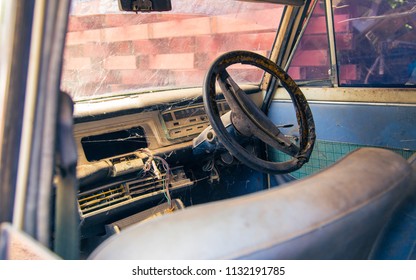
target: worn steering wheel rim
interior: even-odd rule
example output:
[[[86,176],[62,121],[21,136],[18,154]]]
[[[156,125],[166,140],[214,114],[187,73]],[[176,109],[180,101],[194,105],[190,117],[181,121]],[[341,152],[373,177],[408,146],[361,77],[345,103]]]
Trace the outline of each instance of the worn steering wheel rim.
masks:
[[[245,51],[232,51],[219,56],[212,64],[209,69],[204,80],[203,95],[204,107],[212,127],[216,134],[219,140],[232,155],[244,164],[256,170],[273,174],[279,174],[291,172],[300,168],[304,163],[308,162],[313,149],[316,137],[315,130],[315,126],[312,113],[306,99],[298,86],[287,73],[272,61],[256,53]],[[298,152],[290,160],[282,162],[273,162],[261,159],[253,155],[244,148],[228,133],[221,120],[216,101],[216,80],[221,84],[221,78],[224,72],[228,74],[225,69],[230,66],[237,63],[253,65],[265,71],[278,79],[289,94],[295,109],[299,130],[300,139]],[[227,95],[233,94],[222,87],[224,96],[227,100]],[[260,108],[256,107],[257,113],[261,112]]]

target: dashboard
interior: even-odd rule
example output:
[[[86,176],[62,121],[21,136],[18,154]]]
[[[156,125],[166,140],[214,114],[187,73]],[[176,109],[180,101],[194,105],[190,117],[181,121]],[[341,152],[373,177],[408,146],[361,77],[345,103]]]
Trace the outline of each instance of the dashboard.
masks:
[[[228,198],[248,192],[258,191],[263,188],[262,177],[249,169],[222,156],[223,151],[219,149],[214,153],[201,153],[194,148],[195,140],[208,131],[209,121],[203,105],[200,89],[185,89],[179,91],[136,95],[104,100],[77,102],[75,106],[73,131],[78,153],[77,174],[79,183],[78,204],[82,248],[87,254],[108,237],[133,224],[146,220],[155,215],[162,215],[190,206]],[[221,115],[226,114],[231,109],[220,94],[216,104]],[[253,96],[254,100],[262,100],[257,86],[249,86],[244,90]],[[241,189],[241,183],[247,187]]]
[[[191,102],[153,106],[142,108],[136,112],[128,111],[118,115],[112,115],[102,114],[99,119],[83,118],[75,119],[74,134],[78,152],[77,176],[80,183],[80,190],[78,196],[78,208],[82,226],[81,231],[83,239],[99,234],[107,234],[104,225],[112,224],[136,213],[157,205],[166,199],[166,180],[169,175],[169,191],[175,198],[175,193],[180,192],[193,185],[206,175],[190,174],[186,165],[193,159],[192,150],[192,140],[209,126],[209,121],[204,109],[201,99]],[[145,166],[159,156],[167,161],[169,168],[169,174],[162,168],[156,168],[160,173]],[[222,115],[230,110],[226,102],[223,100],[218,102],[218,109]]]

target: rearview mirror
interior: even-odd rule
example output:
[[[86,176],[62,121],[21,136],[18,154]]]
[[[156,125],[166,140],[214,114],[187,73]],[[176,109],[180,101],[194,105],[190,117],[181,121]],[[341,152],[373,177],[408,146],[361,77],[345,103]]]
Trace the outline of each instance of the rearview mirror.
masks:
[[[119,9],[122,11],[139,12],[169,11],[172,9],[171,0],[118,0]]]

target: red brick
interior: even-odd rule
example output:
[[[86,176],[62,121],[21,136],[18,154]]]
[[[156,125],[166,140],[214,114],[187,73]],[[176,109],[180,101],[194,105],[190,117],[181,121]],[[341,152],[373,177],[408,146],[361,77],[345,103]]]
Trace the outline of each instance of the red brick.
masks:
[[[224,51],[232,50],[237,49],[243,49],[255,51],[258,50],[270,50],[275,39],[276,33],[267,32],[263,33],[251,34],[235,34],[235,40],[229,44],[225,45],[230,48]]]
[[[134,54],[157,54],[180,53],[187,53],[195,51],[195,37],[177,37],[175,38],[166,38],[160,39],[142,40],[134,41],[133,44]]]
[[[293,80],[297,80],[301,79],[301,74],[300,67],[291,67],[288,69],[288,73]]]
[[[338,51],[341,50],[352,50],[354,46],[353,45],[353,34],[351,33],[339,33],[341,34],[336,34],[336,46]]]
[[[245,13],[241,13],[237,15],[225,15],[217,16],[212,18],[212,26],[213,32],[218,33],[246,32],[250,31],[269,30],[273,30],[277,29],[282,10],[281,8],[270,10],[264,10],[253,12]]]
[[[105,57],[109,55],[110,55],[111,52],[108,45],[104,43],[89,43],[82,45],[82,56],[89,57]]]
[[[313,17],[310,19],[307,27],[304,34],[327,34],[327,28],[326,23],[325,16],[319,16],[317,17]]]
[[[304,34],[303,38],[302,36],[301,42],[299,46],[303,51],[308,50],[320,50],[329,49],[328,42],[328,38],[326,34]]]
[[[348,65],[341,65],[339,69],[339,76],[340,80],[345,80],[349,81],[352,80],[356,80],[360,79],[360,75],[359,68],[356,66],[358,65],[350,64]]]
[[[305,51],[298,51],[295,56],[291,64],[291,66],[320,66],[329,65],[328,54],[329,53],[325,50],[309,50]]]
[[[141,86],[164,86],[169,84],[169,78],[167,70],[142,70],[137,69],[133,70],[120,70],[121,80],[123,84],[134,85],[138,88]]]
[[[240,13],[236,16],[241,18],[242,19],[246,19],[252,22],[265,27],[265,29],[269,29],[276,30],[278,27],[283,11],[283,7],[281,6],[277,6],[272,8],[266,9],[262,9],[255,11],[251,11],[251,10],[246,13]]]
[[[150,39],[148,40],[137,40],[132,42],[133,48],[133,53],[137,55],[142,54],[151,54],[168,53],[165,39]]]
[[[116,55],[130,55],[134,54],[133,49],[133,42],[131,41],[124,41],[120,42],[112,42],[107,44],[107,48],[108,48],[111,54]]]
[[[150,76],[154,73],[151,71],[147,71],[135,69],[133,70],[120,70],[120,73],[122,84],[130,84],[128,85],[135,84],[140,84],[145,72]]]
[[[75,45],[71,46],[67,45],[69,46],[65,46],[64,52],[64,56],[65,58],[78,57],[82,56],[83,52],[83,48],[82,45]]]
[[[104,61],[104,66],[103,64],[104,69],[136,69],[136,56],[131,55],[133,56],[110,56],[105,58]]]
[[[172,79],[173,82],[174,80],[175,85],[182,86],[201,86],[203,85],[203,81],[206,74],[206,71],[202,70],[173,70],[171,71],[170,71]]]
[[[72,16],[70,16],[68,20],[68,23],[67,32],[82,31],[88,29],[85,25],[83,21],[79,19],[81,18],[80,17]]]
[[[133,50],[135,54],[154,54],[169,53],[168,48],[166,43],[168,39],[151,39],[147,40],[138,40],[133,42]]]
[[[205,53],[207,52],[203,53],[195,53],[194,59],[195,59],[194,67],[198,69],[208,69],[209,67],[219,55],[220,54],[216,52],[210,53]]]
[[[76,70],[87,69],[91,69],[92,64],[91,62],[91,58],[85,57],[72,57],[74,58],[69,58],[64,60],[64,69],[69,70]]]
[[[139,55],[137,56],[136,57],[136,65],[137,69],[145,70],[150,68],[149,60],[149,56],[147,55]]]
[[[212,18],[212,23],[213,27],[212,28],[215,33],[227,33],[242,32],[262,30],[266,29],[264,26],[254,23],[251,21],[244,19],[226,16],[220,16]]]
[[[266,50],[270,49],[275,39],[275,33],[269,32],[263,32],[265,33],[253,34],[237,33],[224,35],[224,34],[209,35],[196,37],[196,48],[198,52],[224,52],[232,50],[240,49],[253,50]]]
[[[101,30],[97,29],[98,30],[91,30],[76,32],[71,32],[67,33],[66,39],[66,43],[67,45],[71,45],[84,44],[90,42],[99,42],[101,38]]]
[[[103,29],[103,39],[106,43],[107,42],[130,41],[139,40],[148,38],[148,25],[144,24],[142,25],[135,25],[119,27],[109,28]]]
[[[105,17],[104,22],[106,27],[122,27],[128,25],[134,25],[144,23],[143,16],[141,16],[134,14],[106,14]]]
[[[91,74],[91,80],[93,80],[95,82],[106,84],[119,83],[121,83],[120,71],[118,70],[111,70],[109,71],[103,70],[100,71],[94,74]]]
[[[149,24],[150,28],[150,38],[161,38],[180,37],[198,35],[207,34],[211,33],[210,17],[199,17],[190,19],[182,20],[169,21]]]
[[[78,31],[82,31],[95,29],[99,29],[105,27],[104,21],[105,17],[105,15],[89,15],[85,16],[70,16],[69,19],[68,26],[68,30],[69,32]]]
[[[195,37],[180,37],[178,38],[171,38],[167,39],[167,42],[166,42],[169,54],[170,53],[187,53],[194,52],[195,50]]]
[[[149,57],[149,62],[151,70],[152,69],[193,69],[194,65],[194,54],[192,53],[182,53],[180,54],[169,54],[153,55]]]
[[[222,35],[203,35],[201,36],[196,36],[196,48],[197,52],[201,53],[214,52],[216,53],[221,51],[224,47],[223,46],[226,41],[226,37]]]

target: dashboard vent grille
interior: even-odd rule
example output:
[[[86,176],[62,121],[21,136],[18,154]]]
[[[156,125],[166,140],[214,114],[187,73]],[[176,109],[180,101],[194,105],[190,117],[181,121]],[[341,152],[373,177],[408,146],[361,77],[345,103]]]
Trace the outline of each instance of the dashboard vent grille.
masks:
[[[127,184],[131,197],[135,197],[158,191],[163,189],[163,186],[165,178],[165,174],[164,173],[162,177],[163,178],[159,179],[155,176],[152,176],[141,179],[135,181],[129,182]]]
[[[112,186],[98,190],[94,192],[85,194],[81,194],[78,199],[79,207],[82,214],[86,214],[101,209],[106,208],[110,206],[129,199],[128,191],[126,189],[124,184],[119,184],[121,185]]]
[[[81,215],[94,215],[110,209],[118,207],[143,198],[162,193],[164,192],[165,174],[162,174],[160,179],[153,175],[149,174],[145,177],[125,182],[104,186],[98,189],[93,190],[81,193],[78,197],[78,202]],[[171,170],[171,176],[170,189],[175,189],[189,186],[193,184],[191,180],[187,178],[185,173],[182,168],[178,167]]]

